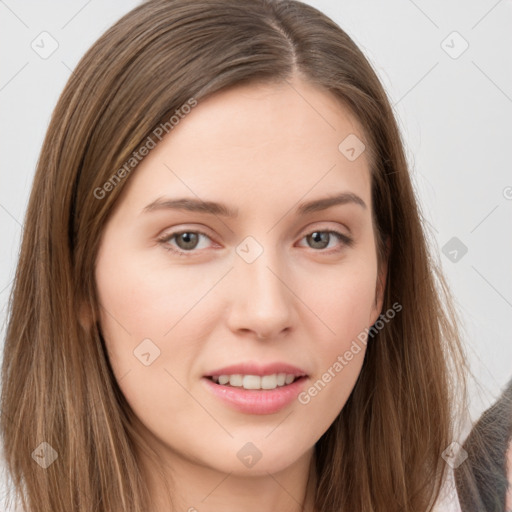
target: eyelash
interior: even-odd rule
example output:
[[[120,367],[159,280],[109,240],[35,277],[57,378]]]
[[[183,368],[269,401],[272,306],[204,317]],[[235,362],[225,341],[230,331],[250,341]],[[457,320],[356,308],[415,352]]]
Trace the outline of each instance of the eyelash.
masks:
[[[171,247],[168,242],[180,234],[191,233],[204,236],[209,239],[211,239],[208,235],[200,231],[186,230],[181,230],[166,235],[158,239],[158,241],[163,247],[166,250],[181,257],[193,257],[196,249],[193,249],[189,251],[185,251]],[[353,244],[353,239],[344,234],[334,230],[324,229],[325,230],[317,229],[303,235],[301,240],[314,233],[328,233],[336,236],[342,242],[342,246],[334,250],[319,249],[319,250],[312,249],[313,251],[321,253],[324,252],[327,254],[335,254],[343,250],[344,246],[351,247]]]

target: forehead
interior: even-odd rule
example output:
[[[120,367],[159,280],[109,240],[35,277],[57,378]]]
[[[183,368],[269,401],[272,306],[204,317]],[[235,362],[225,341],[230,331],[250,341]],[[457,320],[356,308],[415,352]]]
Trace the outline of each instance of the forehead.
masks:
[[[282,207],[288,199],[296,202],[302,197],[308,199],[319,194],[349,191],[361,196],[369,203],[369,171],[366,151],[352,161],[343,152],[345,140],[362,142],[365,138],[358,122],[348,109],[332,94],[305,82],[298,80],[276,84],[252,84],[238,85],[217,93],[202,101],[184,117],[144,159],[135,170],[123,192],[139,208],[141,201],[172,193],[214,200],[232,198],[238,209],[250,208],[267,203],[273,198]]]
[[[199,104],[167,137],[174,140],[176,146],[181,140],[194,136],[198,150],[211,149],[235,152],[239,149],[248,152],[255,149],[260,149],[265,144],[282,152],[290,148],[299,151],[307,148],[308,142],[314,140],[319,150],[333,149],[337,151],[340,139],[350,134],[356,135],[360,140],[365,138],[359,122],[343,102],[332,93],[302,80],[295,79],[272,84],[262,83],[252,83],[234,86],[216,93],[205,99],[199,101]],[[271,158],[273,154],[266,153],[265,158]],[[323,144],[319,145],[320,139],[324,139]]]

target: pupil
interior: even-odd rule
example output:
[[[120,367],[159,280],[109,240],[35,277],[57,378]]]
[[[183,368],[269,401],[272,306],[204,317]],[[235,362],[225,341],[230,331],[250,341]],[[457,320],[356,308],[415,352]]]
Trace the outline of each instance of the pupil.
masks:
[[[183,233],[182,233],[178,236],[177,241],[181,240],[184,241],[184,244],[177,244],[183,249],[193,249],[197,242],[197,234],[193,233],[185,232]]]
[[[328,240],[329,234],[325,232],[315,232],[310,235],[310,236],[313,242],[315,243],[319,243],[323,246],[320,248],[325,248],[328,244]]]

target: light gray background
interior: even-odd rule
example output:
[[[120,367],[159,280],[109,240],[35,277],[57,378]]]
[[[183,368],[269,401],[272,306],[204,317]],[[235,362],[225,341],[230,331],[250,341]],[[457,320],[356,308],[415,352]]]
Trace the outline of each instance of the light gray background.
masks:
[[[434,250],[441,262],[463,318],[467,350],[480,385],[472,389],[472,415],[475,419],[498,395],[512,375],[512,347],[510,327],[512,316],[512,232],[511,228],[512,198],[512,29],[512,0],[455,1],[393,0],[382,2],[375,0],[308,0],[310,4],[332,17],[357,43],[372,63],[387,90],[401,128],[417,194],[433,238]],[[16,264],[24,215],[38,156],[51,113],[71,71],[88,48],[109,26],[140,2],[132,0],[54,0],[45,2],[14,0],[0,1],[0,130],[1,179],[0,196],[0,322],[5,322],[7,302]],[[58,42],[58,49],[45,60],[30,47],[40,42],[44,30]],[[454,236],[467,247],[467,254],[450,252],[455,248],[446,245]]]

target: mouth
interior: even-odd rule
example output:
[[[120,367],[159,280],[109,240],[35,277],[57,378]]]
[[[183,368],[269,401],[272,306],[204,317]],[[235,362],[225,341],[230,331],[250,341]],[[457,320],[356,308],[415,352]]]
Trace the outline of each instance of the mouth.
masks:
[[[273,373],[275,374],[263,375],[263,376],[247,374],[226,374],[207,376],[206,378],[210,380],[217,385],[248,390],[273,390],[277,388],[283,388],[303,379],[308,378],[306,374],[299,375],[283,373]]]
[[[202,380],[205,386],[205,390],[228,407],[240,413],[251,415],[260,415],[273,414],[291,406],[296,401],[297,397],[307,384],[308,376],[304,374],[297,375],[284,373],[279,373],[263,375],[245,374],[231,374],[222,373],[215,375],[204,376]]]
[[[306,385],[309,378],[308,374],[303,369],[285,362],[280,361],[264,363],[257,363],[253,360],[218,368],[209,372],[202,379],[206,390],[228,407],[242,413],[254,415],[272,414],[291,406]]]

